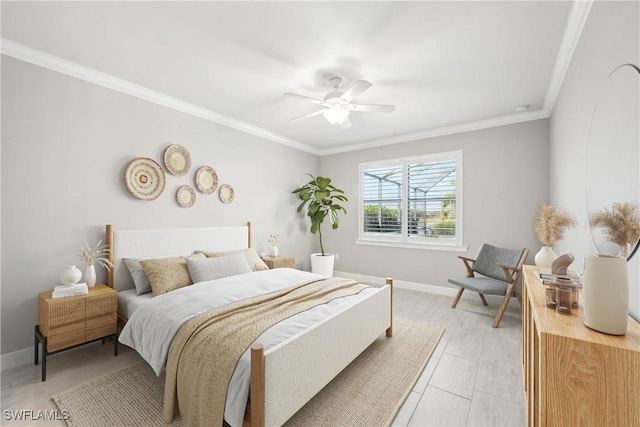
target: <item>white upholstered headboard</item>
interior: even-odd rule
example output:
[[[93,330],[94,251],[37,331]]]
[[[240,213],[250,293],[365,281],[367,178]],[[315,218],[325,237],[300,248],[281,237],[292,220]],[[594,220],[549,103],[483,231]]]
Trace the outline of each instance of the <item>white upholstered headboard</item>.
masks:
[[[190,255],[194,250],[217,251],[223,251],[245,249],[251,246],[251,226],[249,222],[244,226],[214,227],[146,230],[126,230],[118,231],[110,224],[106,226],[106,241],[110,250],[109,257],[115,267],[107,273],[107,284],[119,291],[134,288],[133,280],[122,258],[129,258],[148,259]]]

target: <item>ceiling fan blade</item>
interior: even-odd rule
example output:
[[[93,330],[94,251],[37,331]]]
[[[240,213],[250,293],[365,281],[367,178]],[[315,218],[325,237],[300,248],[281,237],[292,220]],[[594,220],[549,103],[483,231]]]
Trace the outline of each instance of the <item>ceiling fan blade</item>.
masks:
[[[323,104],[324,102],[323,100],[319,100],[317,99],[304,96],[292,93],[286,93],[283,95],[287,97],[299,99],[317,104]]]
[[[352,126],[352,125],[349,119],[347,118],[338,126],[343,129],[351,128]]]
[[[339,98],[346,101],[346,102],[350,102],[356,97],[367,89],[373,85],[370,82],[362,80],[358,80],[348,89]]]
[[[395,111],[395,105],[385,105],[363,104],[349,104],[347,107],[348,110],[356,112],[384,112],[389,113]]]
[[[295,121],[299,120],[316,116],[321,114],[326,110],[322,109],[317,111],[300,116],[290,119],[290,121]]]

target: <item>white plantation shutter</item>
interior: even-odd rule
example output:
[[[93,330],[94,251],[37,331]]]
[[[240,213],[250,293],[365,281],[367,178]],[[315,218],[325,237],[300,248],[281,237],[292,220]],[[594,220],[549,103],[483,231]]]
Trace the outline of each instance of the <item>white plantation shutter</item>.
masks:
[[[462,151],[380,162],[360,164],[361,191],[360,198],[361,203],[359,240],[368,240],[435,245],[459,245],[462,241],[461,225]]]

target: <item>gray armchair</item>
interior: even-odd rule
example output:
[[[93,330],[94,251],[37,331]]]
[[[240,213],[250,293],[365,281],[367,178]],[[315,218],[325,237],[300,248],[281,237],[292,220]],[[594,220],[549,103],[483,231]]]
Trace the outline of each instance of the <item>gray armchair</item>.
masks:
[[[529,253],[528,249],[513,250],[496,247],[483,243],[475,259],[459,256],[464,263],[467,273],[466,277],[458,279],[448,279],[450,283],[461,287],[450,307],[455,308],[463,292],[467,289],[478,293],[484,305],[488,305],[484,295],[503,295],[504,297],[496,315],[492,327],[497,328],[502,318],[511,296],[516,296],[518,302],[522,305],[521,297],[516,285],[521,273],[522,267]],[[476,276],[475,272],[482,276]]]

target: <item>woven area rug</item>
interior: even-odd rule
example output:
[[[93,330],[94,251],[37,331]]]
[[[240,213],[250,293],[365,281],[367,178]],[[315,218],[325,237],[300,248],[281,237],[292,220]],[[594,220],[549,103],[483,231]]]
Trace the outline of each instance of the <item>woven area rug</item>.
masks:
[[[444,327],[398,318],[394,318],[394,337],[390,339],[383,336],[378,339],[286,423],[286,426],[387,426],[391,424],[400,407],[414,386],[444,332]],[[67,423],[70,427],[133,426],[166,426],[162,418],[164,374],[159,379],[145,362],[139,362],[107,374],[53,396],[53,400],[60,410],[66,410],[69,415]],[[181,420],[178,416],[170,426],[182,426]]]

